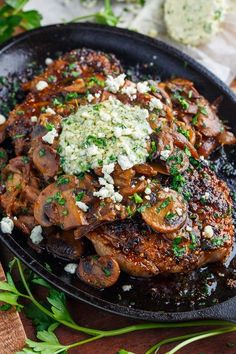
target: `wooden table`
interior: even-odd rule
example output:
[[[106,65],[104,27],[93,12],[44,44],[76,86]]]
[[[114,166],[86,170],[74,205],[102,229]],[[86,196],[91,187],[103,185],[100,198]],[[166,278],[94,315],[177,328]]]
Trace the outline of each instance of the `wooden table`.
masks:
[[[148,347],[165,338],[181,335],[189,331],[186,329],[176,329],[174,330],[152,330],[132,333],[118,337],[108,338],[71,350],[69,354],[115,354],[119,349],[124,348],[137,354],[143,354]],[[13,354],[18,350],[25,339],[26,332],[27,338],[35,339],[35,329],[30,320],[26,318],[24,314],[20,313],[21,320],[25,331],[25,334],[17,314],[11,312],[8,314],[0,312],[0,354]],[[137,322],[99,310],[91,306],[68,298],[68,305],[79,324],[90,327],[101,329],[107,329],[123,327],[133,324]],[[232,333],[197,342],[180,351],[181,354],[236,354],[236,333]],[[61,342],[67,344],[75,342],[85,338],[83,335],[74,331],[61,326],[56,332]],[[165,349],[158,352],[162,354],[166,353],[170,346],[166,346]],[[232,88],[236,91],[236,81],[232,84]],[[3,276],[0,268],[0,280]],[[202,331],[202,327],[197,330]],[[39,291],[39,297],[41,292]],[[1,6],[2,0],[0,1]]]
[[[151,330],[131,333],[117,337],[108,338],[71,350],[69,354],[116,354],[119,349],[124,348],[136,354],[144,354],[148,348],[157,342],[165,338],[182,335],[194,330],[183,329]],[[99,329],[113,329],[134,324],[138,322],[100,310],[79,301],[68,298],[68,306],[76,322],[83,326],[93,327]],[[195,343],[180,351],[181,354],[236,354],[236,333],[229,333],[212,339],[208,339]],[[7,319],[7,314],[3,313],[1,318],[1,311],[0,314],[0,354],[14,354],[15,352],[6,348],[17,348],[19,351],[19,345],[24,342],[24,333],[16,314],[10,314]],[[55,331],[59,338],[61,343],[67,344],[75,342],[85,338],[84,335],[62,326]],[[31,320],[27,319],[22,311],[20,315],[27,338],[35,339],[35,330]],[[10,253],[4,249],[0,258],[4,265],[8,263]],[[172,346],[166,346],[165,349],[160,351],[160,354],[166,353]],[[37,297],[42,295],[43,289],[37,288]],[[206,328],[195,328],[194,331],[202,331]],[[3,317],[5,321],[3,326]]]
[[[118,337],[106,338],[88,345],[76,348],[68,353],[73,354],[116,354],[119,349],[124,348],[136,354],[144,354],[148,348],[162,339],[169,337],[172,337],[188,333],[188,330],[182,329],[172,329],[170,330],[151,330],[132,333]],[[76,320],[82,325],[100,329],[117,328],[133,324],[138,322],[114,315],[85,304],[79,301],[74,301],[69,299],[68,303]],[[189,346],[185,350],[179,351],[179,354],[236,354],[236,333],[232,333],[209,339],[197,342]],[[66,344],[75,342],[86,337],[71,330],[60,327],[57,332],[60,341]],[[27,320],[23,314],[21,314],[22,321],[26,331],[27,337],[34,338],[34,330],[31,321]],[[161,350],[159,354],[164,354],[172,346],[166,346],[165,350]],[[196,329],[202,332],[203,327]],[[230,348],[229,346],[234,345],[234,347]]]

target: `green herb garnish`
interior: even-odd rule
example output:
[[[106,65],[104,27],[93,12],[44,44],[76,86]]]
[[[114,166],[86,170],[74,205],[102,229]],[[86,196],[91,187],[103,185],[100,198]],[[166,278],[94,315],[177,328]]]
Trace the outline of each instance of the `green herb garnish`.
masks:
[[[76,202],[78,202],[82,200],[85,194],[85,192],[80,192],[76,194],[75,198]]]
[[[30,1],[28,0],[5,0],[4,4],[0,8],[0,17],[1,25],[0,23],[1,28],[0,33],[0,43],[2,43],[8,39],[11,38],[17,28],[20,28],[24,30],[30,30],[35,28],[40,27],[40,23],[42,18],[41,14],[35,10],[24,11],[23,9],[25,5]]]
[[[189,333],[178,337],[169,338],[157,343],[147,350],[145,354],[153,354],[164,345],[170,343],[181,342],[168,352],[173,354],[192,342],[217,335],[236,331],[236,326],[233,322],[213,320],[178,323],[143,323],[113,330],[101,330],[81,326],[73,320],[67,307],[65,295],[64,293],[52,287],[51,285],[34,273],[22,267],[21,263],[18,259],[14,259],[9,265],[11,270],[16,266],[19,273],[20,282],[18,290],[9,272],[7,274],[7,282],[0,280],[0,299],[3,303],[1,310],[6,311],[13,306],[26,312],[27,316],[32,319],[37,328],[37,341],[26,339],[26,346],[19,354],[48,353],[46,354],[65,353],[70,349],[81,346],[87,343],[109,337],[116,336],[142,330],[166,328],[178,328],[204,326],[219,326],[215,329],[209,329],[202,332]],[[54,333],[54,330],[60,325],[62,325],[79,332],[87,335],[89,337],[80,341],[65,345],[61,344]],[[36,284],[47,289],[48,294],[46,298],[38,300],[30,287]],[[180,250],[181,237],[173,240],[173,247],[178,255],[184,252]],[[118,354],[132,354],[123,348]]]
[[[46,155],[46,152],[44,148],[41,148],[39,151],[39,156],[42,157]]]
[[[163,202],[162,201],[158,208],[156,208],[156,212],[158,213],[162,210],[166,208],[170,203],[172,199],[171,197],[167,197]]]
[[[172,250],[175,256],[176,257],[180,258],[186,253],[186,249],[185,247],[181,247],[180,245],[182,242],[182,237],[178,237],[174,238],[174,239],[172,243]]]
[[[69,183],[70,181],[71,180],[67,177],[63,176],[59,176],[57,179],[56,184],[59,185],[64,185]]]
[[[138,204],[142,203],[143,201],[142,197],[138,194],[137,193],[133,193],[135,194],[131,197],[132,201],[133,199],[135,203]]]
[[[177,130],[177,131],[183,135],[189,140],[190,138],[190,134],[189,130],[183,129],[182,127],[178,127]]]

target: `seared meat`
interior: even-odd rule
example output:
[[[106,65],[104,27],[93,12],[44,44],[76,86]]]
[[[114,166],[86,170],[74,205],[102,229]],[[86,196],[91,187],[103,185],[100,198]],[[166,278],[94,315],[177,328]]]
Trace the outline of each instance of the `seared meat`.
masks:
[[[131,275],[147,277],[163,273],[187,272],[210,262],[224,261],[232,247],[234,229],[231,214],[232,203],[227,186],[202,162],[202,155],[206,157],[219,145],[236,143],[235,136],[224,127],[217,114],[217,104],[211,104],[197,91],[192,82],[180,78],[160,83],[149,81],[134,83],[127,79],[118,60],[112,55],[88,49],[78,49],[66,54],[49,65],[44,72],[23,85],[23,89],[28,92],[25,101],[15,107],[8,119],[0,128],[0,143],[9,137],[14,148],[9,155],[14,157],[8,161],[8,153],[0,147],[1,184],[0,189],[0,205],[4,213],[13,219],[16,227],[28,236],[36,225],[40,225],[44,236],[43,247],[57,257],[76,261],[84,255],[84,242],[85,236],[91,241],[101,258],[82,258],[76,274],[86,282],[97,287],[112,286],[119,276],[119,267]],[[86,132],[84,122],[88,123]]]
[[[206,167],[202,167],[200,171],[195,170],[185,174],[186,182],[184,192],[190,199],[187,219],[182,228],[172,234],[160,233],[154,231],[156,223],[155,217],[158,221],[159,215],[152,215],[153,224],[149,222],[150,227],[138,218],[134,220],[127,220],[105,225],[86,235],[92,242],[98,255],[109,255],[116,259],[122,269],[126,272],[134,276],[148,277],[163,273],[189,272],[189,271],[211,262],[222,261],[229,255],[232,247],[234,232],[231,213],[231,200],[228,189],[225,183],[219,180],[211,170]],[[209,229],[213,231],[212,236],[208,231]],[[144,211],[147,213],[151,206]]]

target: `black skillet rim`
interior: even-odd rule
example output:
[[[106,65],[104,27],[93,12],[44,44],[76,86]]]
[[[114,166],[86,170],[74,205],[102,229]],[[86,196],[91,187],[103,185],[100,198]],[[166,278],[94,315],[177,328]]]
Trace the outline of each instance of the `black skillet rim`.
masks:
[[[106,301],[81,290],[72,286],[64,282],[54,274],[50,272],[44,267],[18,243],[12,235],[5,235],[0,232],[0,239],[10,251],[14,254],[26,265],[53,285],[63,291],[68,295],[72,297],[109,312],[135,319],[144,320],[166,322],[173,322],[204,319],[213,319],[236,320],[236,296],[219,304],[202,309],[183,312],[158,312],[141,310],[128,307]],[[24,41],[31,37],[40,33],[48,33],[56,31],[63,28],[67,29],[97,31],[118,35],[144,43],[166,53],[183,61],[210,81],[236,104],[236,97],[232,91],[217,77],[196,61],[179,50],[161,41],[153,39],[129,30],[87,23],[78,24],[72,23],[70,24],[58,24],[46,26],[21,34],[9,40],[0,46],[0,56],[7,50],[19,42]]]

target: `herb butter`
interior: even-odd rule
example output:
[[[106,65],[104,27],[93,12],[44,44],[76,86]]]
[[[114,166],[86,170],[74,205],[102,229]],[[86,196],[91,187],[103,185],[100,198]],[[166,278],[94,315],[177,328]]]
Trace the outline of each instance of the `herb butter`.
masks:
[[[109,99],[99,104],[89,104],[79,107],[77,112],[62,120],[62,131],[59,140],[60,147],[61,165],[65,172],[69,174],[78,174],[99,167],[105,166],[114,163],[120,164],[121,168],[125,170],[137,164],[144,163],[148,157],[147,144],[152,130],[147,121],[149,114],[148,110],[136,106],[132,106],[121,102],[115,98],[110,97]]]
[[[205,42],[217,33],[220,24],[223,20],[227,9],[227,4],[226,0],[177,0],[166,0],[164,8],[164,17],[169,35],[175,40],[184,44],[195,46]]]

